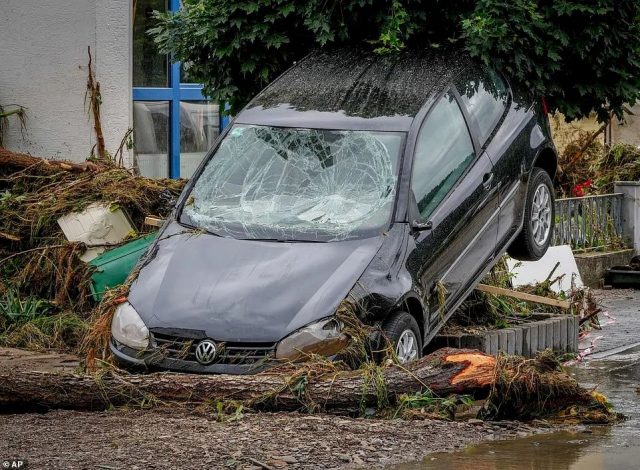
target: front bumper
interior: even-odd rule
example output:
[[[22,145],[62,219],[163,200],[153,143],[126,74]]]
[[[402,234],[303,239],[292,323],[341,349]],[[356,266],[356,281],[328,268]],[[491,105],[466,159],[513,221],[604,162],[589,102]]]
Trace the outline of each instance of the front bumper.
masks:
[[[176,357],[164,348],[158,347],[154,340],[152,347],[144,351],[135,350],[117,342],[111,337],[110,344],[110,349],[117,363],[124,368],[151,371],[170,371],[209,374],[223,374],[242,375],[255,374],[277,365],[277,361],[268,355],[261,360],[248,363],[240,358],[232,362],[225,360],[208,365],[203,365],[188,357]]]

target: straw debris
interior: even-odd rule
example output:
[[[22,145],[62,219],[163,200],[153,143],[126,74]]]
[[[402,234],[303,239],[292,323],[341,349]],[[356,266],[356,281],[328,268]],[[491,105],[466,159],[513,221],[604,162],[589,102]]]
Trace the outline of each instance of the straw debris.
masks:
[[[0,305],[9,305],[14,297],[23,303],[39,303],[48,307],[32,315],[34,321],[12,322],[9,329],[3,326],[0,344],[34,348],[76,350],[86,329],[88,320],[97,320],[106,304],[97,308],[91,297],[89,283],[91,269],[79,258],[87,248],[84,244],[67,241],[57,223],[58,218],[69,213],[81,211],[93,203],[98,202],[126,210],[135,227],[134,238],[144,233],[144,216],[151,215],[165,217],[169,214],[184,184],[181,180],[156,180],[140,177],[108,160],[95,160],[81,164],[55,160],[48,160],[13,152],[0,148],[0,211],[3,215],[0,228]],[[94,331],[102,323],[98,322],[90,327]]]

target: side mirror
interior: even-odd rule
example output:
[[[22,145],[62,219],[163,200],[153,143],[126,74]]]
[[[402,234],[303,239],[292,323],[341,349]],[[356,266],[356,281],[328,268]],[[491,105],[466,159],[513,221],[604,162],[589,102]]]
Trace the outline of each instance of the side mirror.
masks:
[[[432,221],[428,221],[424,223],[421,222],[417,220],[414,220],[411,224],[412,229],[415,231],[419,232],[428,230],[432,230],[433,226],[433,225]]]

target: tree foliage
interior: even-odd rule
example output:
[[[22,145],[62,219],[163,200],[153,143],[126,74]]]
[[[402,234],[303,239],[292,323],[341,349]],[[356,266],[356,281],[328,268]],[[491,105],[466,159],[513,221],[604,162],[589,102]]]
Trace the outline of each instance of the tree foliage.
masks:
[[[421,0],[252,0],[231,2],[227,0],[184,0],[184,8],[173,14],[157,13],[157,25],[151,32],[162,51],[188,64],[190,76],[205,84],[205,92],[215,100],[228,101],[235,111],[270,81],[315,48],[342,44],[367,44],[377,53],[391,53],[404,48],[442,47],[452,43],[465,48],[472,56],[503,71],[517,84],[536,95],[545,95],[552,110],[558,110],[571,119],[582,117],[595,110],[602,121],[612,112],[621,117],[624,103],[635,102],[640,95],[640,2],[635,0]]]

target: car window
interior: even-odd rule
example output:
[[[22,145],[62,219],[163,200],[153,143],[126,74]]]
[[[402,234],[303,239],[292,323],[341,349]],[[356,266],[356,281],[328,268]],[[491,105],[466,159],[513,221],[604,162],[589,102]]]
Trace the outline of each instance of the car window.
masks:
[[[475,154],[472,142],[465,120],[457,102],[449,92],[434,107],[423,124],[418,136],[414,161],[412,180],[412,187],[422,219],[426,220],[453,187],[473,161]]]
[[[456,87],[462,98],[462,101],[472,119],[478,124],[480,134],[479,136],[480,144],[484,145],[488,140],[505,111],[508,103],[508,89],[505,83],[495,71],[483,67],[480,72],[465,76],[458,80]]]

